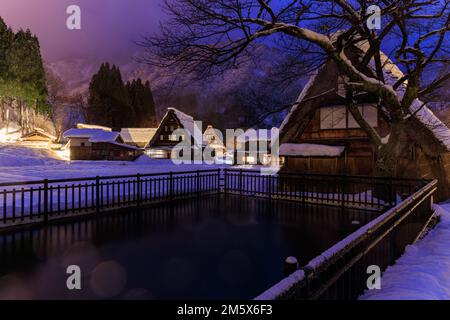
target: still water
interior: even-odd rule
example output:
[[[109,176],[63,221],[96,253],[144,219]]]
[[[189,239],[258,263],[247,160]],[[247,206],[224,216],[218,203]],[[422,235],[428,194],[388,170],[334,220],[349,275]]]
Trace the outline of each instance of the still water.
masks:
[[[375,213],[322,206],[317,206],[236,196],[215,195],[192,200],[179,201],[171,206],[163,205],[142,209],[139,213],[135,210],[127,210],[40,228],[0,235],[0,299],[102,299],[106,298],[125,299],[248,299],[254,297],[281,279],[284,259],[288,256],[296,256],[302,265],[374,217]],[[81,290],[68,290],[66,281],[69,276],[66,272],[69,265],[79,266],[81,271]]]

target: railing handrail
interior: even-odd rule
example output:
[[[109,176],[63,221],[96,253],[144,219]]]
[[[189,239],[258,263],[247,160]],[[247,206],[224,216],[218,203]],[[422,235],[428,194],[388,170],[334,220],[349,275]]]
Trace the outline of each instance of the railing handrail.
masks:
[[[99,176],[100,180],[122,179],[131,178],[143,177],[166,176],[170,176],[171,172],[161,172],[157,173],[152,173],[142,174],[138,173],[130,175],[103,176]],[[17,186],[29,185],[44,184],[46,181],[45,179],[42,180],[26,181],[6,182],[0,183],[0,187]],[[57,179],[47,180],[49,184],[68,182],[93,181],[97,180],[97,177],[86,177],[84,178]],[[198,172],[201,173],[207,173],[216,172],[217,174],[217,169],[209,169],[205,170],[180,171],[172,171],[173,175],[180,175],[193,174]]]
[[[432,181],[431,179],[426,179],[404,178],[394,177],[390,178],[386,177],[366,176],[362,175],[348,175],[330,174],[308,173],[301,173],[288,171],[284,171],[276,174],[276,175],[281,176],[287,176],[310,177],[317,177],[324,178],[322,177],[333,178],[340,178],[344,177],[350,179],[362,179],[366,180],[368,179],[372,180],[389,181],[393,181],[393,182],[397,181],[418,182],[428,183]],[[226,168],[223,170],[229,173],[231,172],[238,173],[259,173],[259,169],[230,169]]]
[[[256,297],[255,300],[274,300],[282,298],[286,295],[288,291],[301,289],[306,283],[308,279],[317,276],[314,274],[324,270],[334,263],[341,257],[353,249],[360,243],[379,230],[383,226],[396,216],[400,212],[406,209],[417,199],[422,199],[422,201],[436,190],[438,182],[437,180],[433,180],[403,201],[393,207],[381,215],[323,252],[318,256],[309,261],[306,265],[282,280]]]

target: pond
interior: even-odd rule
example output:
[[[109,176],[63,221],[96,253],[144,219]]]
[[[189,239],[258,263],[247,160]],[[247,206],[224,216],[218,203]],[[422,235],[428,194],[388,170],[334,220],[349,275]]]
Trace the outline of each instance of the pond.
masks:
[[[221,194],[176,202],[171,205],[163,204],[141,209],[129,209],[72,221],[60,222],[54,225],[10,233],[0,234],[0,299],[100,299],[104,298],[125,299],[251,299],[283,278],[283,262],[287,256],[296,256],[304,264],[364,224],[376,217],[376,213],[327,206],[305,205],[296,202],[272,201],[256,198],[226,195]],[[66,272],[68,265],[78,265],[81,271],[81,290],[67,290],[66,281],[69,276]]]

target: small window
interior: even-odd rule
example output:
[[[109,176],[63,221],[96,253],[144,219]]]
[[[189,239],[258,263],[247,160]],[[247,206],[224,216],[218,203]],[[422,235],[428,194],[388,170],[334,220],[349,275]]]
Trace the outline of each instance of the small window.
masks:
[[[170,126],[170,131],[174,131],[174,126]]]
[[[378,125],[378,111],[376,107],[372,105],[365,105],[363,106],[359,106],[358,108],[361,114],[368,124],[372,127],[377,127]],[[357,128],[361,127],[359,125],[349,111],[348,126],[348,128]]]
[[[320,129],[346,129],[346,110],[345,106],[335,106],[333,107],[324,107],[320,109]]]
[[[162,135],[160,135],[160,140],[163,141],[164,140],[164,136]]]
[[[81,147],[85,147],[85,142],[81,142]]]
[[[168,129],[168,126],[165,126],[164,128],[164,132],[165,130],[167,133]]]

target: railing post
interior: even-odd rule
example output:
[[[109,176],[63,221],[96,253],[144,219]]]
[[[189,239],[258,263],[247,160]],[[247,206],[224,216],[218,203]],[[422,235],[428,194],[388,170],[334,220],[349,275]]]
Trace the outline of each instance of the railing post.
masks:
[[[100,211],[100,177],[98,176],[96,176],[96,212],[99,213]]]
[[[217,193],[220,193],[221,191],[221,169],[219,169],[221,168],[217,169]]]
[[[241,196],[243,191],[242,189],[243,185],[242,187],[243,174],[242,169],[240,169],[239,174],[239,193]]]
[[[226,196],[227,192],[227,171],[228,171],[226,167],[224,170],[224,193]]]
[[[201,171],[197,170],[196,175],[196,192],[198,198],[200,194],[200,172]]]
[[[48,179],[45,179],[44,182],[44,213],[43,211],[44,217],[44,222],[48,222],[48,213],[49,215],[48,208],[48,196],[49,198],[48,189]]]
[[[269,200],[273,199],[272,198],[272,176],[270,175],[267,176],[268,186]]]
[[[346,186],[347,180],[346,182],[346,177],[347,176],[343,175],[341,181],[341,205],[343,209],[345,206],[345,198]]]
[[[137,203],[137,207],[139,208],[141,204],[141,176],[138,172],[137,177],[137,191],[136,189],[137,195],[136,199]]]
[[[169,193],[169,197],[170,201],[172,201],[174,197],[174,186],[173,173],[174,172],[170,171],[169,176],[169,189],[170,187]]]

